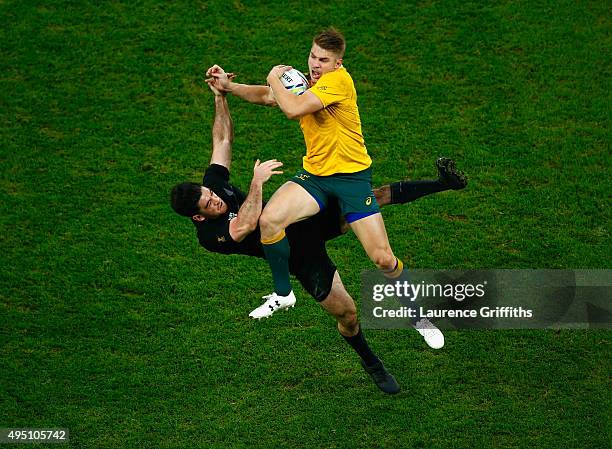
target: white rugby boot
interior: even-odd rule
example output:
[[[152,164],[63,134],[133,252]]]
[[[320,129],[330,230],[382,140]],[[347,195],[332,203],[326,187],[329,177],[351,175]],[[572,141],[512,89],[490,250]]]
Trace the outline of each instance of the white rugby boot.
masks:
[[[279,310],[295,307],[296,299],[292,290],[287,296],[281,296],[274,293],[261,297],[266,300],[264,303],[252,311],[248,316],[254,319],[260,319],[269,317]]]
[[[440,330],[432,323],[427,319],[423,318],[413,325],[413,326],[423,337],[425,341],[431,348],[436,349],[441,349],[444,345],[444,336]]]

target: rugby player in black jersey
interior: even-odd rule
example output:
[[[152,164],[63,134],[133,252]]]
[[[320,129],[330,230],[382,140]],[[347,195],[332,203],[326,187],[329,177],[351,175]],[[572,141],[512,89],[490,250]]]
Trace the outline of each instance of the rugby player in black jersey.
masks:
[[[283,163],[273,160],[262,162],[256,161],[249,191],[246,195],[230,182],[230,168],[232,155],[233,125],[225,94],[208,83],[215,96],[215,118],[213,126],[213,149],[209,167],[205,171],[202,184],[184,183],[174,186],[171,195],[171,205],[178,214],[190,217],[196,228],[199,243],[210,251],[225,254],[240,254],[264,258],[258,225],[258,220],[264,205],[262,194],[263,185],[273,175],[282,173],[279,169]],[[359,325],[354,302],[345,289],[335,266],[327,254],[325,242],[347,231],[347,225],[342,222],[338,204],[331,201],[328,208],[316,215],[287,227],[287,233],[291,246],[290,271],[325,310],[336,318],[339,332],[360,357],[362,366],[382,391],[391,394],[399,392],[400,388],[396,381],[369,347]],[[430,181],[402,181],[373,190],[380,206],[408,202],[428,194],[450,189],[462,189],[467,182],[463,173],[457,171],[452,160],[442,158],[437,161],[439,179]],[[423,320],[414,326],[432,348],[441,348],[445,342],[441,332],[427,320]],[[250,314],[254,319],[272,315],[277,310],[292,307],[296,303],[279,303],[275,297],[263,297],[267,300]]]

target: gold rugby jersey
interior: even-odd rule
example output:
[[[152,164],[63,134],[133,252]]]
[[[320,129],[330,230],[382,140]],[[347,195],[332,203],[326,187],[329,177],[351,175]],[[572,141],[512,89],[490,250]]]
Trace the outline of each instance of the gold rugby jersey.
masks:
[[[306,171],[318,176],[327,176],[338,173],[353,173],[367,169],[372,163],[365,146],[357,103],[357,96],[353,81],[344,67],[340,67],[334,71],[324,74],[309,91],[316,95],[321,101],[325,108],[312,114],[308,114],[300,119],[300,123],[306,143],[307,153],[303,160],[303,166]]]

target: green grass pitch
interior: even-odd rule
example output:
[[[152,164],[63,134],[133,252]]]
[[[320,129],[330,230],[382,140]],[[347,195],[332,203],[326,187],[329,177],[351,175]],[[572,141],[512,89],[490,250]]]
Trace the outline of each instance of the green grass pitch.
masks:
[[[297,308],[259,323],[246,317],[272,285],[263,261],[209,254],[198,246],[192,225],[170,211],[168,191],[176,182],[199,179],[209,159],[213,101],[202,81],[204,70],[215,62],[239,74],[238,82],[263,83],[271,66],[285,62],[304,71],[312,35],[330,24],[345,32],[348,45],[345,64],[355,80],[366,142],[373,159],[375,185],[400,179],[433,177],[435,157],[450,156],[471,176],[469,189],[423,199],[409,206],[385,209],[385,220],[394,251],[415,268],[610,268],[610,150],[611,32],[609,1],[369,2],[348,1],[290,4],[256,1],[0,1],[0,427],[69,427],[72,448],[555,448],[602,448],[610,446],[612,350],[608,331],[448,331],[444,350],[430,351],[415,331],[367,331],[368,340],[403,386],[402,394],[386,398],[372,384],[328,317],[299,287]],[[235,125],[233,180],[246,190],[254,159],[281,158],[287,173],[265,185],[267,197],[300,165],[305,146],[298,126],[277,111],[229,99]],[[329,245],[349,293],[358,298],[361,271],[372,268],[354,236],[348,234]]]

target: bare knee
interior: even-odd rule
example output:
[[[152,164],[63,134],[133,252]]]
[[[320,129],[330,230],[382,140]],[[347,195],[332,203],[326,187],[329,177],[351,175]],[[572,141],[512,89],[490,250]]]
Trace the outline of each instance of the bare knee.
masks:
[[[370,258],[375,265],[380,269],[385,270],[391,270],[395,268],[396,264],[396,259],[393,253],[390,248],[382,248],[373,252]]]
[[[348,328],[352,328],[358,325],[358,322],[356,310],[353,308],[347,310],[339,317],[338,321],[344,323],[342,324]]]
[[[344,311],[336,316],[340,333],[346,336],[353,336],[358,332],[359,324],[356,311],[353,307]]]
[[[326,310],[331,315],[336,319],[338,328],[341,334],[345,336],[353,336],[358,332],[359,326],[355,304],[347,294],[343,297],[339,297],[337,290],[335,293],[331,293],[321,304]]]
[[[339,331],[342,335],[347,337],[354,336],[359,331],[359,325],[355,303],[345,289],[340,278],[339,274],[335,271],[332,287],[326,299],[320,303],[325,310],[336,319]]]
[[[262,213],[259,219],[259,223],[260,229],[262,236],[272,237],[279,233],[283,229],[281,216],[276,210],[272,209],[265,208]]]

